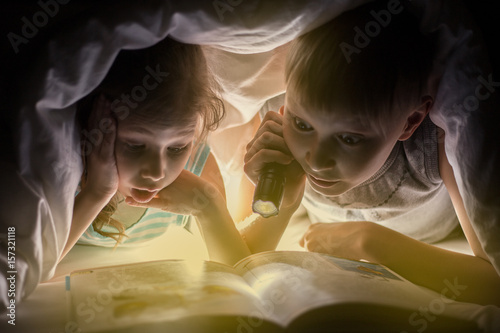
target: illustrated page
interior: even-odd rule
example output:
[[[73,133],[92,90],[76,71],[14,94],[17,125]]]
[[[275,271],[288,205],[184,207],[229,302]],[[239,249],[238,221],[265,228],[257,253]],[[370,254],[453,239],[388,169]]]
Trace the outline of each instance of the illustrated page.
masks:
[[[72,273],[70,277],[70,290],[72,301],[72,314],[79,327],[88,332],[108,328],[117,328],[158,321],[169,321],[196,315],[244,315],[254,311],[258,303],[254,292],[240,276],[236,275],[231,267],[213,262],[191,262],[171,260],[110,267]]]

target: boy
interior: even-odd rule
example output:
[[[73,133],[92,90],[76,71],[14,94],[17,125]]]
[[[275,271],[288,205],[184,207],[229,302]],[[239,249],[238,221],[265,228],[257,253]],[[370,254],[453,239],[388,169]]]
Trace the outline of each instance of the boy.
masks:
[[[306,249],[354,259],[364,259],[386,265],[415,283],[442,292],[450,280],[460,292],[448,296],[454,299],[485,304],[500,304],[500,278],[486,256],[471,225],[444,149],[444,133],[431,122],[428,116],[434,100],[427,89],[427,77],[432,64],[432,43],[419,32],[417,19],[410,13],[406,2],[392,1],[375,1],[348,12],[297,39],[290,51],[286,66],[287,91],[284,105],[279,113],[267,112],[253,140],[248,144],[244,171],[254,184],[265,163],[276,162],[287,165],[285,192],[280,214],[270,219],[258,218],[240,231],[253,252],[275,249],[290,217],[302,200],[313,223],[300,242]],[[471,256],[444,250],[429,244],[444,238],[457,227],[457,217],[475,255]]]

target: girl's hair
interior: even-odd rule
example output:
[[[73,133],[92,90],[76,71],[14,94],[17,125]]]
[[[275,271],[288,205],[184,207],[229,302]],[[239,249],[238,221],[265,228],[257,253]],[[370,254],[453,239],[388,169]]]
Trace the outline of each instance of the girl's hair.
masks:
[[[298,103],[316,111],[325,112],[337,108],[348,111],[369,119],[383,119],[389,116],[398,117],[399,111],[418,106],[427,83],[427,78],[432,64],[433,46],[429,39],[420,32],[418,20],[410,11],[408,2],[401,0],[400,9],[389,11],[388,1],[374,1],[344,13],[327,23],[299,37],[293,42],[288,55],[285,69],[287,89]]]
[[[111,103],[113,117],[122,120],[127,118],[134,121],[150,124],[163,124],[167,126],[181,126],[192,123],[196,117],[200,117],[197,139],[198,143],[204,140],[209,132],[216,129],[225,114],[223,103],[219,96],[219,87],[209,70],[201,47],[197,45],[184,44],[167,37],[158,43],[146,49],[121,50],[106,76],[98,87],[77,104],[77,117],[82,128],[91,131],[88,121],[95,99],[102,93]],[[119,222],[111,218],[123,196],[117,193],[95,219],[93,225],[95,231],[105,236],[113,238],[119,243],[125,236],[125,227]],[[114,226],[119,232],[105,232],[101,229],[108,224]],[[82,187],[85,185],[85,171],[82,177]],[[89,144],[85,139],[82,130],[82,143]]]

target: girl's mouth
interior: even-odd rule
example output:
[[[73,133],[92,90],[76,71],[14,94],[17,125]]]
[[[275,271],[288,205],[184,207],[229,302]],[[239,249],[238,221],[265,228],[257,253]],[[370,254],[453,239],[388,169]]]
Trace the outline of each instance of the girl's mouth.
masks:
[[[131,197],[137,202],[142,203],[146,203],[150,201],[159,191],[160,190],[152,190],[140,189],[132,188],[131,191]]]

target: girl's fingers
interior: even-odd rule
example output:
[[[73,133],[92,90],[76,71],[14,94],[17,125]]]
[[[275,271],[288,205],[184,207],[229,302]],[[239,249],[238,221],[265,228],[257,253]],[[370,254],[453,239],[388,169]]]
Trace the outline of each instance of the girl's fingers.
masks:
[[[163,209],[167,206],[165,200],[160,198],[154,198],[150,200],[151,201],[145,203],[141,203],[136,201],[131,197],[127,197],[125,200],[126,203],[131,206],[147,208],[154,208]]]
[[[110,102],[106,100],[106,110],[104,114],[105,118],[101,122],[100,130],[102,131],[103,135],[102,144],[101,142],[100,152],[104,158],[108,159],[114,159],[114,153],[116,134],[116,120],[111,117],[111,111]]]
[[[99,124],[101,120],[104,116],[104,114],[106,111],[106,104],[107,100],[103,94],[101,94],[94,100],[93,107],[93,108],[89,116],[88,124],[90,129],[90,130],[99,129]]]

